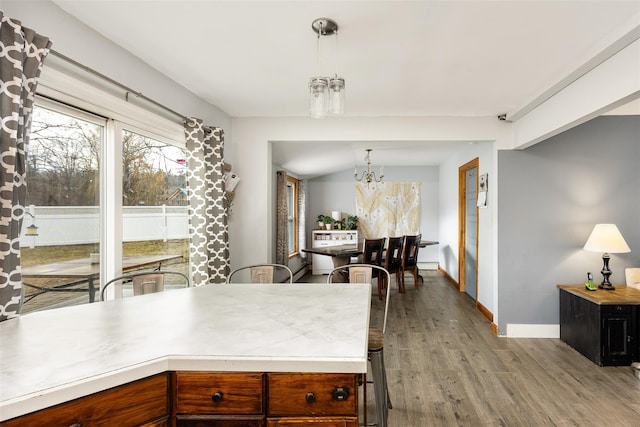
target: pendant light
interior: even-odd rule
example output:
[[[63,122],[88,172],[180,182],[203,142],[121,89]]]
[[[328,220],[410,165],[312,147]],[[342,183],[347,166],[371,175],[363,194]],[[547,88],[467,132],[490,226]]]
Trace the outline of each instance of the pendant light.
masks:
[[[313,118],[322,118],[326,117],[328,113],[338,115],[344,113],[345,82],[344,78],[338,76],[338,54],[337,43],[338,26],[336,22],[328,18],[320,18],[312,21],[312,29],[317,35],[317,76],[311,78],[309,83],[310,101],[310,116]],[[336,68],[334,77],[325,77],[321,75],[320,66],[320,40],[321,36],[329,36],[336,35],[336,50],[335,54],[336,62]]]

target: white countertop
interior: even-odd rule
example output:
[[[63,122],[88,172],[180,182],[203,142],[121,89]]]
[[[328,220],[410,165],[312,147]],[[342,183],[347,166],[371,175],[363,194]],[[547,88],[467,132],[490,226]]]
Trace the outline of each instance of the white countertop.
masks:
[[[0,421],[155,374],[171,370],[246,371],[263,372],[324,372],[361,373],[367,370],[367,339],[371,292],[370,285],[282,284],[235,284],[231,285],[211,285],[32,313],[0,323]]]

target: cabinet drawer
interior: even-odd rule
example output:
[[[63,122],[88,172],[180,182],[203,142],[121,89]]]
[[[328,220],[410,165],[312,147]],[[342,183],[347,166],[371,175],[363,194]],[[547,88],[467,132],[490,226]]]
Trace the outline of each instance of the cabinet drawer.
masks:
[[[264,417],[260,417],[256,416],[252,418],[247,416],[229,415],[225,417],[220,415],[216,416],[209,415],[209,416],[192,417],[184,418],[178,417],[176,423],[176,427],[264,427]],[[234,417],[232,418],[226,418],[228,417]]]
[[[315,416],[334,415],[346,415],[357,416],[357,374],[316,374],[272,373],[268,375],[268,416],[285,416],[289,415],[300,416],[311,415]]]
[[[633,307],[630,305],[602,305],[602,312],[603,316],[627,315],[631,315],[633,311]]]
[[[155,423],[168,415],[168,374],[162,374],[114,388],[14,419],[2,424],[3,427],[14,427],[69,426],[73,425],[86,426],[122,426],[161,425]]]
[[[176,377],[176,408],[178,414],[186,413],[191,414],[261,414],[263,410],[263,373],[218,373],[196,372],[177,372]]]
[[[358,427],[358,420],[354,417],[333,418],[325,417],[303,418],[292,418],[281,418],[269,419],[267,422],[267,427],[304,427],[308,426],[317,427]]]

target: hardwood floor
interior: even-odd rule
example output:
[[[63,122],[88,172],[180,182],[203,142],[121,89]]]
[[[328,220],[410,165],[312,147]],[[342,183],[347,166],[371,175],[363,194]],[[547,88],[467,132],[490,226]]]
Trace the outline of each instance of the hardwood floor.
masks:
[[[635,378],[630,367],[599,367],[558,339],[521,339],[497,337],[492,334],[489,322],[475,307],[471,299],[454,288],[437,272],[420,270],[425,282],[416,290],[408,274],[405,294],[398,294],[394,277],[385,342],[385,362],[393,408],[389,412],[389,427],[454,426],[640,426],[640,381]],[[367,423],[375,422],[373,388],[370,384],[367,394]],[[302,281],[325,281],[327,276],[305,276]],[[379,315],[383,306],[374,298],[373,315]]]

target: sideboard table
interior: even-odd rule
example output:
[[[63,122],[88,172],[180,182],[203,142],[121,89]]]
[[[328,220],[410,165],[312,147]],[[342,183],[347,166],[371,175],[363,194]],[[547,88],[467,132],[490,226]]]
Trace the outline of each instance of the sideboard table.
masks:
[[[560,339],[599,366],[620,366],[629,365],[640,358],[640,290],[617,284],[614,291],[603,290],[589,291],[582,285],[558,285],[560,292]]]

